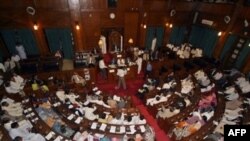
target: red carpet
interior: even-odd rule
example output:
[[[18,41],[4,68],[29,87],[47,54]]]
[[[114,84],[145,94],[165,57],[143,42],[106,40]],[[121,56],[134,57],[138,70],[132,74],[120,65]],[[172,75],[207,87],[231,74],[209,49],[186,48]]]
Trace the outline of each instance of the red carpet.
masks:
[[[133,81],[126,81],[127,87],[126,91],[121,88],[118,90],[115,89],[116,83],[107,83],[107,81],[103,80],[98,76],[98,78],[96,84],[98,88],[104,92],[108,93],[112,95],[117,94],[115,95],[124,96],[131,96],[133,104],[139,109],[141,114],[145,117],[148,123],[154,130],[156,138],[157,141],[170,141],[169,137],[166,135],[164,131],[160,129],[156,121],[148,112],[146,107],[142,104],[141,100],[136,97],[135,94],[136,94],[138,89],[142,86],[144,81],[143,78],[143,74],[138,75],[138,77],[139,78]]]

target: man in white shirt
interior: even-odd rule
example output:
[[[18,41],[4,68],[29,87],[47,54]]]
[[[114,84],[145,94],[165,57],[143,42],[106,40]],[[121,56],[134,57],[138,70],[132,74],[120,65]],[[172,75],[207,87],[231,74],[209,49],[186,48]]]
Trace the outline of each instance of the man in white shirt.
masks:
[[[136,63],[138,67],[137,74],[140,74],[142,67],[142,60],[143,62],[141,55],[139,55],[138,59],[137,57]]]
[[[84,115],[86,119],[93,121],[93,120],[98,119],[98,115],[94,114],[94,110],[95,112],[97,108],[94,106],[91,105],[93,104],[89,104],[87,107],[83,107],[82,110],[83,110],[85,114]]]
[[[11,86],[9,81],[7,82],[5,82],[4,86],[7,93],[11,94],[15,94],[20,92],[20,91],[19,87],[16,87],[12,85]]]
[[[99,61],[99,66],[101,74],[104,79],[107,79],[107,74],[106,69],[107,67],[104,62],[103,58],[102,57]]]
[[[22,60],[25,59],[27,59],[27,56],[24,48],[23,45],[22,46],[19,42],[17,43],[16,44],[16,50],[18,54]]]
[[[118,87],[117,85],[116,89],[119,89],[122,83],[122,85],[124,90],[126,90],[126,83],[124,77],[127,73],[127,72],[126,68],[120,67],[117,69],[117,76],[119,77],[118,80]]]
[[[24,140],[22,141],[45,141],[45,139],[42,135],[33,133],[30,132],[29,129],[23,129],[22,126],[21,128],[17,122],[15,122],[11,124],[11,128],[9,132],[10,137],[13,139],[17,138],[15,137],[20,137],[20,138]]]
[[[20,65],[19,62],[21,58],[18,56],[20,55],[14,54],[11,56],[11,61],[12,59],[13,63],[14,61],[18,69],[20,69]]]
[[[84,86],[86,83],[85,79],[76,72],[75,71],[71,78],[72,82],[77,83],[75,84],[80,84]]]
[[[9,58],[4,62],[4,64],[5,70],[8,71],[12,72],[15,68],[16,66],[14,61]]]

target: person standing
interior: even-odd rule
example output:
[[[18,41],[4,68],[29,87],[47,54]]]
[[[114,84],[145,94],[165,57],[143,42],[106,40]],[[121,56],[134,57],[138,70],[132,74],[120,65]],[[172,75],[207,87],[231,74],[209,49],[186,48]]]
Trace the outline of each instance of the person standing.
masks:
[[[21,67],[19,62],[21,59],[18,54],[13,54],[11,57],[11,61],[13,61],[17,67],[18,71],[19,69],[20,71]]]
[[[142,57],[143,56],[139,55],[136,61],[137,67],[138,65],[137,74],[140,74],[142,67]]]
[[[152,65],[150,61],[147,62],[147,63],[145,75],[145,78],[149,77],[149,76],[152,72]]]
[[[103,58],[100,58],[99,62],[99,66],[102,77],[102,78],[107,79],[107,74],[106,69],[107,67],[104,62]]]
[[[22,60],[25,59],[27,59],[27,56],[24,48],[23,45],[21,45],[18,41],[16,44],[16,50],[19,56]]]
[[[122,84],[124,90],[126,90],[126,85],[125,78],[124,78],[127,73],[126,67],[125,69],[124,67],[120,67],[117,69],[118,83],[118,87],[117,85],[116,89],[119,89]]]

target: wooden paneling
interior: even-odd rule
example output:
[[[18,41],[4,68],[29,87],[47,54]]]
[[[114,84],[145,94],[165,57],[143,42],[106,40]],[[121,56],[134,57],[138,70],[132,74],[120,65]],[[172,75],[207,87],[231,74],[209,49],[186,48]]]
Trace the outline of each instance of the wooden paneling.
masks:
[[[35,0],[35,2],[36,8],[40,9],[44,9],[59,10],[68,9],[68,0]]]
[[[90,50],[93,48],[98,46],[98,42],[100,37],[100,12],[82,12],[81,15],[82,27],[84,31],[84,33],[83,33],[86,40],[86,45],[85,49]]]
[[[124,45],[125,47],[129,46],[128,41],[131,37],[133,39],[134,43],[133,45],[138,44],[137,37],[138,32],[139,20],[138,22],[139,18],[139,14],[136,12],[126,12],[125,15],[125,22],[124,26],[125,28]]]
[[[108,8],[107,0],[2,0],[0,3],[0,28],[32,28],[34,22],[37,22],[39,26],[39,30],[35,31],[32,29],[39,45],[39,49],[42,54],[46,54],[48,51],[48,47],[43,30],[44,28],[55,27],[67,27],[72,29],[75,42],[75,51],[91,50],[94,47],[98,47],[98,41],[101,33],[101,29],[108,28],[118,28],[124,30],[124,47],[126,47],[128,38],[133,38],[135,46],[144,47],[146,29],[143,28],[144,23],[148,26],[165,26],[165,23],[171,23],[175,25],[186,25],[188,28],[192,23],[194,12],[199,11],[198,22],[200,23],[201,19],[206,19],[211,20],[215,23],[212,28],[225,32],[223,37],[219,40],[217,48],[221,49],[229,32],[242,35],[242,31],[244,26],[244,19],[248,19],[250,23],[250,7],[246,7],[242,5],[243,0],[239,0],[237,4],[222,4],[198,2],[187,2],[176,0],[118,0],[117,7],[115,8]],[[30,15],[25,11],[28,6],[34,7],[36,11],[35,15]],[[164,43],[167,43],[170,32],[169,28],[166,28],[164,38]],[[224,22],[224,18],[227,14],[231,17],[231,21],[228,25]],[[174,16],[170,17],[170,11],[173,9],[177,10]],[[75,30],[75,24],[76,20],[80,26],[80,30]],[[109,14],[111,13],[115,13],[115,19],[110,19]],[[219,57],[219,51],[214,54]]]

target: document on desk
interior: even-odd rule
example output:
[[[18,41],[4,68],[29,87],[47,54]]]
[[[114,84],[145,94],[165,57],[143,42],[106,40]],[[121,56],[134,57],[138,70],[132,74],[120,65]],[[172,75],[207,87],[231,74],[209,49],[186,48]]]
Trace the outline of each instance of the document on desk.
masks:
[[[99,89],[96,87],[95,87],[91,90],[96,91]]]
[[[72,114],[66,118],[69,120],[72,120],[75,116],[76,115]]]
[[[49,140],[56,134],[52,131],[48,133],[45,137],[48,141]]]
[[[97,95],[100,95],[101,93],[101,91],[99,89],[98,91],[94,93]]]
[[[125,133],[126,131],[126,130],[125,126],[121,126],[120,129],[120,133]]]
[[[141,125],[140,128],[140,129],[143,134],[146,130],[144,125]]]
[[[98,138],[99,140],[104,137],[104,134],[95,133],[94,136]]]
[[[135,127],[136,126],[132,125],[129,127],[132,134],[134,134],[136,132]]]
[[[93,122],[91,126],[91,129],[96,129],[97,125],[97,122]]]
[[[57,136],[57,138],[53,141],[62,141],[63,139],[63,137],[61,136]]]
[[[105,130],[107,126],[107,124],[103,124],[103,122],[100,127],[101,132],[102,131],[106,131]]]
[[[110,131],[110,133],[115,133],[116,131],[116,127],[115,126],[111,126]]]
[[[114,69],[110,69],[109,72],[110,73],[114,73],[116,71]]]
[[[80,123],[83,118],[82,117],[78,117],[75,121],[75,123],[80,124]]]

